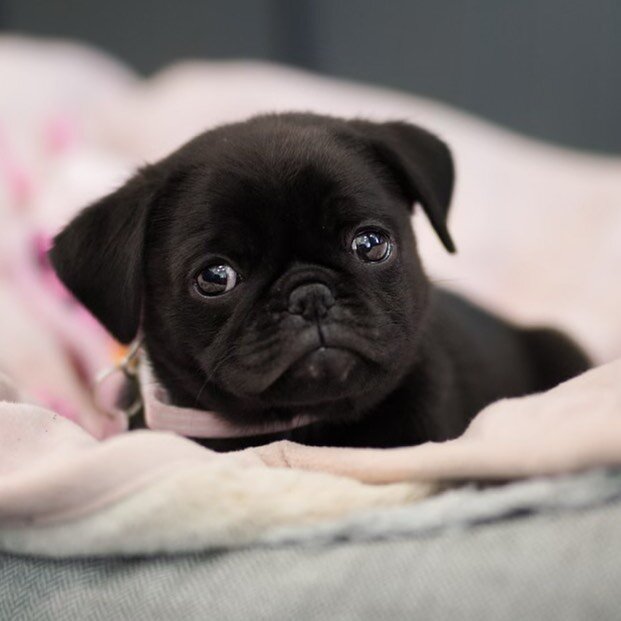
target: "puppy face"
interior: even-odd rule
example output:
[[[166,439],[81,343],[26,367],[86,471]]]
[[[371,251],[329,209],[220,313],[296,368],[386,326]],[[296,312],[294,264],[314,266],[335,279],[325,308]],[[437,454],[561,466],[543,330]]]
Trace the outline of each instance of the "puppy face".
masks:
[[[393,389],[414,362],[427,311],[429,286],[418,258],[409,219],[412,203],[421,203],[448,249],[453,249],[445,224],[452,183],[452,165],[447,149],[439,140],[415,126],[398,123],[376,124],[307,115],[290,114],[258,117],[244,123],[221,127],[201,135],[164,160],[141,171],[120,190],[85,210],[57,238],[50,257],[64,283],[120,341],[129,342],[141,328],[155,372],[177,405],[214,409],[235,422],[261,423],[313,412],[336,422],[358,418]]]

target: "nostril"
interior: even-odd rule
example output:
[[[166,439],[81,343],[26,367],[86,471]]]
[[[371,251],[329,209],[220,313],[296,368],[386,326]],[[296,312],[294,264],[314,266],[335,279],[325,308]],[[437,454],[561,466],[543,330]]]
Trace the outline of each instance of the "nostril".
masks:
[[[295,288],[291,293],[289,297],[289,304],[288,309],[291,314],[301,315],[306,319],[325,316],[329,308],[334,305],[335,300],[331,291],[324,283],[306,283]]]

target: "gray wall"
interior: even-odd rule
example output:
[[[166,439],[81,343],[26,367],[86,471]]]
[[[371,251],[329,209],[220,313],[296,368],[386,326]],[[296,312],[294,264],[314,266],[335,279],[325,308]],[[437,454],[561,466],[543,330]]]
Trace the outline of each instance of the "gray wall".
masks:
[[[0,0],[0,26],[6,30],[80,38],[115,54],[146,74],[179,57],[225,58],[229,57],[264,58],[298,65],[326,73],[392,86],[446,101],[523,132],[574,147],[621,153],[621,0],[383,0],[169,0],[108,0],[104,2],[57,0]]]

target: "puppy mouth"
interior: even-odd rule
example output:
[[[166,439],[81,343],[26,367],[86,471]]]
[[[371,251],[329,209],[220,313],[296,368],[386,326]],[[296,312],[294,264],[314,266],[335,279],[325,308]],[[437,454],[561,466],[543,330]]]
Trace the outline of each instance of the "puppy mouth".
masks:
[[[311,330],[301,335],[298,341],[289,351],[289,355],[284,358],[261,393],[261,399],[284,406],[294,406],[315,405],[349,397],[363,389],[362,380],[368,375],[365,371],[368,362],[356,338],[341,330],[333,331],[315,325],[315,330]]]
[[[321,346],[305,354],[290,366],[285,372],[292,378],[301,380],[322,381],[332,381],[343,383],[348,380],[358,360],[358,356],[349,350],[339,347],[330,347],[323,344]]]
[[[231,387],[233,393],[242,398],[254,399],[271,406],[295,406],[327,403],[356,396],[368,389],[366,383],[383,364],[379,347],[343,326],[327,324],[322,326],[321,334],[316,326],[309,326],[291,338],[286,346],[282,345],[279,355],[267,364],[259,359],[246,357],[244,366],[235,368],[235,372],[222,374],[223,385]]]
[[[353,387],[352,379],[362,362],[360,356],[353,351],[340,347],[322,345],[304,354],[284,370],[282,374],[262,393],[262,397],[280,405],[295,406],[318,404],[349,396]]]

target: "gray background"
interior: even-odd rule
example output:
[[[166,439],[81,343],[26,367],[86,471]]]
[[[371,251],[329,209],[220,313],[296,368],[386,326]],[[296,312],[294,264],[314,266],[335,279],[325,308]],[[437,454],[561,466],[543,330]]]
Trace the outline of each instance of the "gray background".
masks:
[[[523,132],[569,146],[621,154],[621,0],[371,0],[103,0],[0,0],[0,27],[5,31],[69,37],[89,42],[114,54],[147,75],[175,59],[190,57],[215,58],[261,58],[292,64],[325,73],[395,87],[442,100]]]

